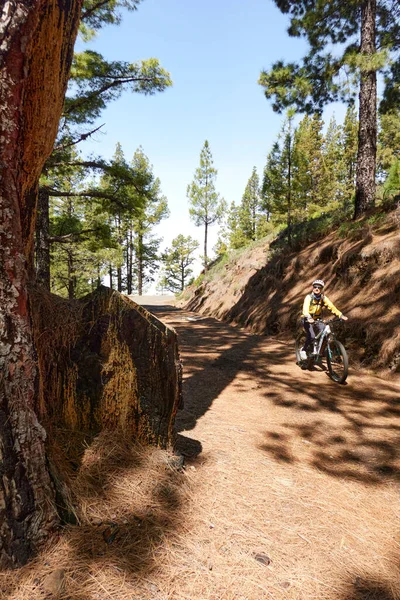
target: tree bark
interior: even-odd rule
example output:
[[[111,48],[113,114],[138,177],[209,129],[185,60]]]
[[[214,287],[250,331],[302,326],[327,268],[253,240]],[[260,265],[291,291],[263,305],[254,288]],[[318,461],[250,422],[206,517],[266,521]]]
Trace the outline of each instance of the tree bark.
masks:
[[[138,295],[142,297],[143,289],[143,236],[140,232],[138,235],[138,246],[137,261],[138,283]]]
[[[75,294],[76,280],[74,265],[73,253],[72,249],[67,251],[67,263],[68,285],[68,298],[71,300],[75,298]]]
[[[128,295],[132,295],[133,272],[133,237],[132,228],[130,228],[128,236],[127,255],[127,291]]]
[[[204,270],[207,271],[208,269],[208,259],[207,254],[208,234],[208,223],[206,218],[205,222],[205,226],[204,243]]]
[[[377,82],[376,71],[371,65],[369,69],[361,68],[361,74],[359,100],[359,116],[358,149],[356,176],[356,190],[354,218],[358,218],[375,204],[376,182],[375,184],[376,166],[377,120]],[[376,51],[376,0],[367,0],[362,4],[361,27],[361,55],[366,60],[371,60]]]
[[[113,289],[113,268],[111,262],[109,265],[109,275],[110,289]]]
[[[50,234],[49,211],[49,194],[47,188],[40,188],[38,196],[37,218],[36,225],[36,282],[50,292],[50,245],[49,238]]]
[[[24,563],[46,537],[54,530],[58,520],[54,502],[54,492],[47,469],[44,444],[45,432],[38,421],[34,409],[37,391],[36,380],[37,368],[33,343],[27,291],[28,269],[32,260],[38,180],[45,160],[51,152],[56,134],[69,74],[82,0],[6,0],[2,5],[0,20],[0,200],[0,502],[0,567],[7,567]]]

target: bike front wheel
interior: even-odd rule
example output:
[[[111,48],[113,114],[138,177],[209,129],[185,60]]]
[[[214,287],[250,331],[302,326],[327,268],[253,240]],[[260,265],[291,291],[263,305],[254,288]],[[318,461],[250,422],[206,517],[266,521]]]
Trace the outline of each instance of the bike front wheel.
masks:
[[[347,353],[343,345],[337,340],[332,340],[327,343],[326,354],[327,364],[330,376],[336,383],[344,383],[348,374],[348,358]]]

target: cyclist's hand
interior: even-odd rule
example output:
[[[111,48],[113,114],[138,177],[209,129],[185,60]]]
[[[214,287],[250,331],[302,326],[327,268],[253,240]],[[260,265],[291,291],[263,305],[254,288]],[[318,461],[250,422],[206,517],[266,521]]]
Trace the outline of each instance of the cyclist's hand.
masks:
[[[315,320],[311,317],[308,317],[307,321],[311,324],[314,323]]]
[[[347,321],[348,319],[348,317],[343,315],[340,317],[340,320]]]

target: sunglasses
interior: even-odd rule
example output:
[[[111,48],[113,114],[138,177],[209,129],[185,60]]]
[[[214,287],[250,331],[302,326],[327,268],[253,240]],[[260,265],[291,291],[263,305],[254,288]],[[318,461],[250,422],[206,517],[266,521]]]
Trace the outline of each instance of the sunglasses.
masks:
[[[322,286],[316,285],[314,285],[313,288],[316,289],[322,290]]]

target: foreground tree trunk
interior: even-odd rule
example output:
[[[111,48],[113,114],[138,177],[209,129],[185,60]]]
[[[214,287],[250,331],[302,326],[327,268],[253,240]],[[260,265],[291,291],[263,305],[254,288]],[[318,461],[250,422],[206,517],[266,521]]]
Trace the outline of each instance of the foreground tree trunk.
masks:
[[[6,0],[2,5],[0,22],[0,165],[0,336],[0,567],[23,564],[44,538],[52,532],[57,524],[57,515],[54,503],[54,493],[47,469],[44,445],[45,432],[39,423],[34,410],[36,399],[36,366],[27,293],[28,270],[32,269],[33,244],[38,180],[45,161],[52,149],[62,108],[78,24],[82,0]]]
[[[377,82],[376,71],[371,64],[369,68],[362,68],[361,75],[359,101],[359,117],[358,150],[356,177],[356,191],[354,219],[358,217],[375,204],[375,190],[377,127],[376,109],[377,105]],[[376,0],[366,0],[362,6],[361,39],[361,54],[364,59],[371,62],[376,51]]]

